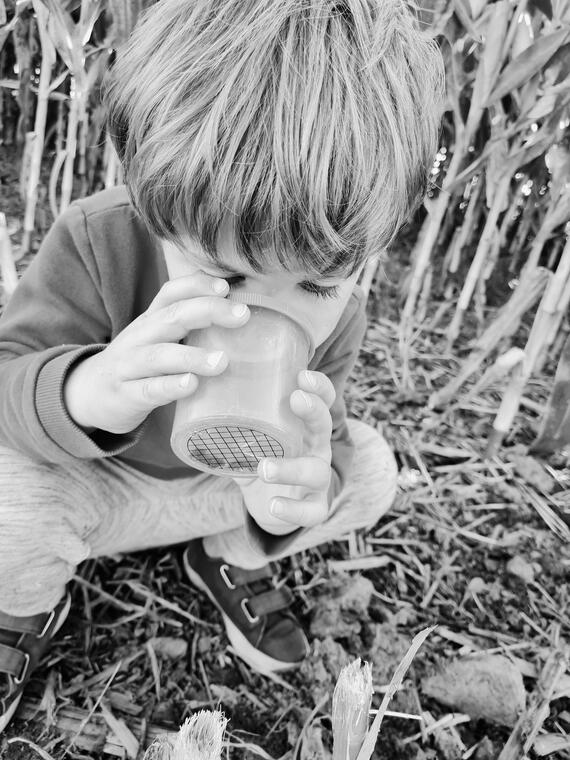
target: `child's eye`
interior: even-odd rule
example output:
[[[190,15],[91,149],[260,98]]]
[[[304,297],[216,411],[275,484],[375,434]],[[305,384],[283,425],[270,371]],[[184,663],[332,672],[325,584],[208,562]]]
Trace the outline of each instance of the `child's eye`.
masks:
[[[334,298],[338,296],[339,288],[337,285],[331,286],[323,286],[306,280],[305,282],[301,283],[301,287],[306,291],[320,298]]]
[[[228,283],[230,289],[235,286],[241,284],[246,280],[245,276],[241,275],[234,275],[230,276],[224,276],[224,278]]]
[[[319,298],[334,298],[338,296],[339,286],[323,286],[310,281],[305,281],[299,284],[303,290]],[[223,277],[228,283],[230,290],[244,283],[247,278],[243,275],[232,275]]]

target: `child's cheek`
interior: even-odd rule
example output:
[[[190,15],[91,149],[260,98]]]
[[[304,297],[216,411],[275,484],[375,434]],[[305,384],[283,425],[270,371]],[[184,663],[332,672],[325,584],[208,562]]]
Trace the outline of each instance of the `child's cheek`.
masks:
[[[170,280],[194,274],[200,270],[195,264],[190,262],[178,248],[170,241],[163,240],[162,245],[169,278]]]
[[[350,299],[356,283],[357,275],[354,275],[339,286],[339,295],[333,299],[328,300],[324,299],[320,299],[313,304],[311,312],[306,315],[314,325],[314,331],[313,338],[316,347],[320,345],[332,334],[338,323]]]

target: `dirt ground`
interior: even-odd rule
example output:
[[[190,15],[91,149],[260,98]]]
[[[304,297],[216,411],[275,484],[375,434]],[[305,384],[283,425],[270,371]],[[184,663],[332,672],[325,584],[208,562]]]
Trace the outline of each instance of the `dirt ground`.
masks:
[[[570,451],[542,460],[528,455],[552,384],[553,365],[530,383],[516,425],[497,457],[484,459],[487,438],[500,398],[500,387],[491,385],[440,410],[429,409],[429,395],[454,377],[478,326],[469,323],[452,355],[445,347],[442,326],[429,327],[439,303],[433,302],[410,348],[410,383],[406,383],[398,342],[398,303],[405,281],[411,229],[397,243],[369,298],[369,329],[347,390],[348,413],[381,430],[395,451],[400,469],[398,494],[392,509],[374,528],[283,561],[281,570],[296,593],[296,611],[311,638],[312,654],[301,669],[273,680],[256,674],[234,656],[214,606],[182,577],[179,547],[84,562],[71,586],[72,612],[32,680],[16,719],[0,741],[1,760],[121,757],[132,738],[140,742],[139,754],[156,733],[175,730],[192,711],[221,707],[228,719],[228,756],[265,759],[328,760],[332,744],[330,697],[341,666],[359,657],[372,664],[375,710],[413,637],[428,626],[436,626],[416,655],[389,709],[408,717],[385,716],[374,757],[395,760],[497,760],[519,760],[525,755],[514,722],[524,714],[523,735],[539,732],[528,757],[570,758],[570,674],[564,673],[570,635],[569,583],[570,579]],[[4,148],[0,153],[0,209],[6,213],[16,252],[23,209],[17,191],[17,171]],[[512,734],[515,754],[500,754]],[[42,209],[41,227],[52,223],[48,209]],[[24,270],[31,255],[17,264]]]

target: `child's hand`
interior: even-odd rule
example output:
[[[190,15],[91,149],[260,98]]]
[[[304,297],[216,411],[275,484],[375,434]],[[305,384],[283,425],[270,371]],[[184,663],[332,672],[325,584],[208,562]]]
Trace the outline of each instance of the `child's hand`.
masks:
[[[235,479],[242,492],[247,509],[260,527],[274,534],[288,533],[300,526],[311,526],[326,521],[329,509],[327,496],[331,475],[331,444],[332,422],[330,410],[335,398],[335,390],[329,378],[321,372],[303,371],[298,374],[299,389],[291,393],[290,404],[292,411],[305,422],[304,455],[297,458],[266,458],[259,462],[257,472],[258,477],[247,480],[239,478]]]
[[[71,417],[80,426],[88,430],[99,429],[118,434],[130,432],[138,426],[154,408],[176,401],[193,393],[198,385],[198,376],[218,375],[227,367],[228,359],[224,352],[209,354],[203,349],[178,343],[191,331],[215,324],[227,327],[239,327],[249,319],[249,309],[224,298],[228,291],[227,282],[199,271],[190,275],[171,280],[164,284],[146,311],[129,324],[104,350],[83,360],[71,370],[64,385],[64,402]]]

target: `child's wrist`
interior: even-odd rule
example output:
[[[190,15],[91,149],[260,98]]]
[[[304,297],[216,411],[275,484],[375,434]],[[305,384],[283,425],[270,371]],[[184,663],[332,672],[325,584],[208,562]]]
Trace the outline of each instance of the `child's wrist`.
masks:
[[[85,402],[87,395],[85,391],[84,374],[84,365],[89,359],[84,359],[72,368],[68,373],[64,381],[63,388],[63,402],[67,412],[72,421],[86,433],[90,434],[97,430],[96,426],[92,424],[93,421],[89,419],[87,411],[89,407]]]

